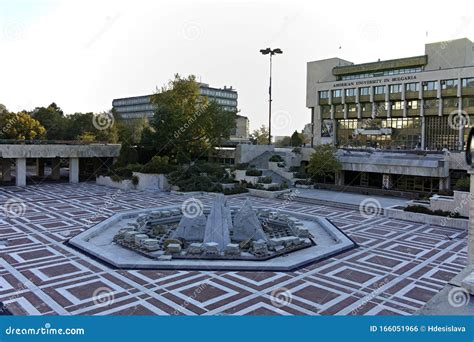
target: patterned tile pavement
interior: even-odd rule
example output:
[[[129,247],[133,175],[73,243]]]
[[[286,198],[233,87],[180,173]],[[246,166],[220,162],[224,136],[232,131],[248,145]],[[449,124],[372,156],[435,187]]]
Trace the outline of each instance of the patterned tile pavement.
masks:
[[[182,203],[183,197],[179,195],[148,192],[125,192],[88,183],[75,184],[46,184],[24,188],[8,187],[0,188],[0,208],[8,207],[8,211],[0,211],[0,300],[10,312],[16,315],[289,315],[411,315],[419,309],[466,265],[466,232],[447,228],[378,217],[366,219],[357,212],[325,206],[252,198],[253,202],[272,207],[325,216],[360,245],[355,249],[291,272],[255,272],[128,270],[116,270],[65,245],[65,241],[115,212],[129,209],[153,207]],[[208,206],[211,195],[196,197]],[[231,205],[241,202],[245,197],[230,198]]]

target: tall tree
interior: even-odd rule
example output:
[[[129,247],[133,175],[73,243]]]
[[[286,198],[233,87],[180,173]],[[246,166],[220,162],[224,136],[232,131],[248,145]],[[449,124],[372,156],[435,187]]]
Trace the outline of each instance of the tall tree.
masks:
[[[27,112],[11,113],[7,112],[3,112],[0,116],[0,127],[2,127],[0,131],[0,135],[2,139],[28,140],[41,139],[45,133],[45,128],[37,120],[32,118]]]
[[[291,146],[296,147],[298,147],[302,145],[303,143],[303,138],[302,138],[300,133],[299,133],[295,130],[290,139],[290,142]]]
[[[199,90],[199,86],[193,75],[185,78],[176,75],[173,80],[152,97],[152,102],[156,105],[157,109],[150,123],[151,128],[144,132],[143,143],[151,143],[156,153],[168,155],[180,162],[187,162],[201,156],[207,151],[217,145],[224,139],[228,139],[235,126],[236,113],[227,111],[215,102],[201,96]]]
[[[31,114],[33,118],[37,120],[43,125],[46,130],[46,139],[51,140],[64,140],[67,128],[67,120],[64,116],[63,112],[54,102],[47,107],[37,107]]]
[[[264,125],[263,124],[260,128],[255,130],[251,133],[249,138],[252,143],[252,144],[256,144],[261,145],[268,144],[269,132],[268,128]]]
[[[307,173],[315,180],[327,178],[334,179],[337,171],[341,170],[341,164],[337,158],[335,154],[337,150],[335,147],[330,144],[325,144],[321,145],[318,145],[314,148],[315,152],[311,155],[307,169]]]

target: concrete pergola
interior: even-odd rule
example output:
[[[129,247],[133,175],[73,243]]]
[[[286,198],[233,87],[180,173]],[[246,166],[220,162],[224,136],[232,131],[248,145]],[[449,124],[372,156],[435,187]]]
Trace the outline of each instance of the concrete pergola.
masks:
[[[37,176],[44,176],[44,165],[45,159],[52,159],[52,170],[51,175],[52,179],[60,179],[60,162],[61,158],[69,158],[69,183],[79,183],[79,158],[115,158],[119,156],[121,144],[93,143],[70,142],[52,143],[38,141],[33,144],[24,144],[20,143],[6,144],[0,144],[0,153],[3,181],[11,181],[11,171],[12,161],[15,160],[15,178],[17,186],[26,186],[26,159],[36,159],[37,171]]]

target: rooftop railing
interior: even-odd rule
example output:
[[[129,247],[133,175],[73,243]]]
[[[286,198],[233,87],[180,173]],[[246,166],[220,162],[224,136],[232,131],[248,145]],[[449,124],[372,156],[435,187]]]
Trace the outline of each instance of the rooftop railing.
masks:
[[[5,139],[0,139],[0,145],[12,144],[15,145],[110,145],[112,144],[105,141],[91,141],[69,140],[27,140]]]

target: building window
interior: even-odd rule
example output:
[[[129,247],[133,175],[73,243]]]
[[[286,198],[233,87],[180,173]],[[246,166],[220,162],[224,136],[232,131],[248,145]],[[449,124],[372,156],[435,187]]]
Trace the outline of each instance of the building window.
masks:
[[[457,98],[445,98],[441,101],[443,101],[443,108],[456,108],[458,107],[458,103]]]
[[[385,94],[385,86],[378,86],[374,87],[374,94],[377,95]]]
[[[319,94],[319,98],[322,99],[328,99],[329,97],[329,91],[320,91]]]
[[[366,96],[370,95],[370,88],[368,87],[361,87],[363,88],[359,88],[359,94],[362,96]]]
[[[474,97],[463,97],[462,100],[463,109],[470,107],[474,107]]]
[[[439,106],[439,100],[437,99],[428,99],[424,100],[424,108],[427,109],[437,109]]]
[[[418,109],[419,107],[419,100],[409,100],[411,101],[407,101],[407,109]]]
[[[345,89],[345,96],[350,97],[356,96],[355,95],[355,88],[347,88],[349,89]]]
[[[390,94],[394,94],[402,92],[401,91],[401,84],[394,84],[389,86],[389,90]]]
[[[428,82],[423,82],[423,90],[426,91],[430,91],[437,90],[438,88],[438,82],[436,81],[426,81]]]
[[[348,112],[356,112],[356,105],[354,104],[349,104],[348,107]]]
[[[339,89],[335,89],[337,90],[332,90],[332,94],[333,98],[337,98],[342,96],[342,91]]]
[[[415,83],[408,83],[404,86],[407,87],[404,89],[408,92],[418,92],[419,90],[419,83],[417,82],[413,82]]]
[[[441,83],[441,87],[444,91],[444,89],[448,89],[457,88],[458,84],[458,80],[456,79],[449,79],[447,80],[442,80]]]
[[[394,101],[393,103],[392,101],[391,108],[393,110],[400,110],[404,109],[404,102],[402,101]]]
[[[361,111],[366,112],[371,112],[372,110],[372,104],[370,103],[360,103],[361,109]]]
[[[462,79],[462,87],[465,88],[473,88],[474,86],[474,78],[464,78],[466,79]]]

